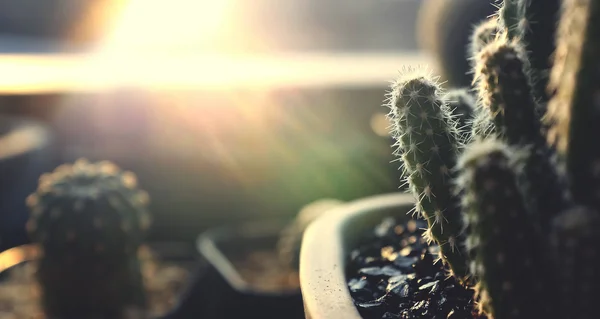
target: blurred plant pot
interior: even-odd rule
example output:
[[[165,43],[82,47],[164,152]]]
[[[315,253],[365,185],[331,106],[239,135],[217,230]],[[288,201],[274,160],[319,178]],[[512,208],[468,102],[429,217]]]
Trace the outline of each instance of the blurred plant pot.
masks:
[[[55,165],[54,134],[47,126],[39,122],[20,117],[14,117],[0,116],[0,251],[26,243],[25,224],[27,217],[27,210],[25,204],[25,198],[34,191],[40,175],[52,169]]]
[[[145,245],[139,251],[146,288],[150,306],[150,313],[152,317],[160,317],[176,307],[180,294],[184,289],[192,269],[198,268],[201,263],[198,255],[193,246],[187,243],[173,242],[153,242]],[[16,247],[0,253],[0,313],[19,317],[38,318],[32,314],[39,310],[39,297],[37,283],[34,276],[35,269],[34,262],[40,255],[39,247],[33,243]]]
[[[81,44],[87,44],[98,39],[105,31],[117,12],[125,2],[117,0],[5,0],[0,2],[0,28],[5,35],[34,38]]]
[[[350,250],[356,247],[366,232],[372,229],[386,217],[393,216],[399,221],[404,216],[411,218],[406,213],[414,207],[414,199],[410,194],[394,193],[369,197],[351,202],[333,209],[310,225],[303,238],[300,260],[300,282],[307,319],[358,319],[362,318],[355,306],[348,289],[345,270]]]
[[[470,53],[468,44],[475,25],[484,20],[489,16],[495,13],[497,9],[490,0],[424,0],[419,13],[417,28],[417,38],[420,42],[420,46],[433,55],[436,60],[438,69],[452,87],[470,86],[472,79],[471,68],[469,64],[469,57]]]
[[[304,318],[303,304],[296,271],[283,269],[285,267],[278,267],[275,250],[279,235],[286,223],[282,222],[267,221],[242,224],[238,226],[230,226],[208,230],[199,237],[197,243],[200,253],[209,263],[208,271],[196,279],[182,301],[177,314],[172,318],[217,318],[221,319],[238,318],[284,318],[295,319]],[[263,259],[259,263],[256,259]]]

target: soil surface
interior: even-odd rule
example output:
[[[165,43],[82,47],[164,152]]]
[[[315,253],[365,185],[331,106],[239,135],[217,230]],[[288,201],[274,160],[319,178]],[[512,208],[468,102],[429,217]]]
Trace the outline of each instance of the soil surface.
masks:
[[[473,318],[482,319],[487,317],[477,314],[474,308],[474,290],[469,287],[464,287],[453,277],[449,276],[441,261],[437,259],[439,247],[433,244],[429,245],[422,236],[427,224],[423,221],[411,221],[401,225],[391,218],[382,221],[359,247],[351,252],[350,261],[347,270],[348,286],[357,307],[364,319],[414,319],[418,318],[431,319],[469,319]]]
[[[266,291],[271,291],[275,292],[285,290],[294,290],[300,288],[298,271],[280,264],[279,256],[275,250],[259,250],[247,254],[241,259],[233,261],[240,274],[250,285],[259,290]]]

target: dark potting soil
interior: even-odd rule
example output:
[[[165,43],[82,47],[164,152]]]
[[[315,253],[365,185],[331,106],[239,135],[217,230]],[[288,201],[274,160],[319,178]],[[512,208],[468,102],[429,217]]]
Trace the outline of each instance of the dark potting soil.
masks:
[[[348,285],[356,306],[362,317],[368,319],[411,319],[415,318],[436,319],[485,319],[485,316],[477,314],[474,308],[474,290],[469,287],[464,287],[453,277],[449,277],[441,261],[437,259],[439,247],[433,244],[429,245],[422,236],[427,224],[421,220],[412,220],[404,224],[397,223],[392,217],[382,221],[357,249],[352,251],[347,271]]]

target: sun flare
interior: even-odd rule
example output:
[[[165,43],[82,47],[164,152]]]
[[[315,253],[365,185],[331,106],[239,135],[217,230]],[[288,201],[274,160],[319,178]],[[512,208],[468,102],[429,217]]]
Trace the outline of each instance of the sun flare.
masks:
[[[99,50],[104,53],[115,52],[149,50],[195,50],[210,51],[212,47],[232,24],[231,17],[233,5],[232,0],[140,0],[128,0],[120,14],[115,20],[112,27],[100,45]]]

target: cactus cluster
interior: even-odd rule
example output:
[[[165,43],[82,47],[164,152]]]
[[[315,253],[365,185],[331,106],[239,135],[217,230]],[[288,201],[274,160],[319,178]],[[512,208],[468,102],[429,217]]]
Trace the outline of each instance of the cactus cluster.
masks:
[[[491,318],[593,318],[598,316],[594,306],[600,284],[600,272],[595,271],[600,251],[600,147],[593,147],[593,139],[600,130],[600,68],[596,61],[600,55],[600,22],[593,19],[600,15],[600,0],[564,0],[560,9],[555,0],[505,0],[499,7],[498,14],[474,29],[471,48],[473,71],[475,75],[474,87],[446,93],[435,77],[418,69],[409,69],[393,84],[388,103],[393,135],[409,189],[417,199],[415,211],[428,222],[429,228],[425,235],[440,246],[440,253],[450,272],[464,283],[477,287],[480,310]],[[551,34],[557,24],[556,40],[543,39],[545,35]],[[537,33],[543,34],[542,40],[550,43],[540,43]],[[538,58],[545,55],[553,64]],[[543,52],[530,52],[533,47]]]
[[[27,204],[31,212],[27,227],[31,239],[40,246],[42,254],[37,264],[37,279],[42,292],[41,305],[48,318],[71,318],[93,317],[102,318],[120,318],[130,311],[144,309],[146,299],[138,251],[150,223],[150,216],[147,210],[148,197],[146,193],[138,189],[135,174],[123,171],[110,162],[91,163],[82,159],[72,164],[62,165],[53,172],[41,176],[37,190],[27,198]]]

